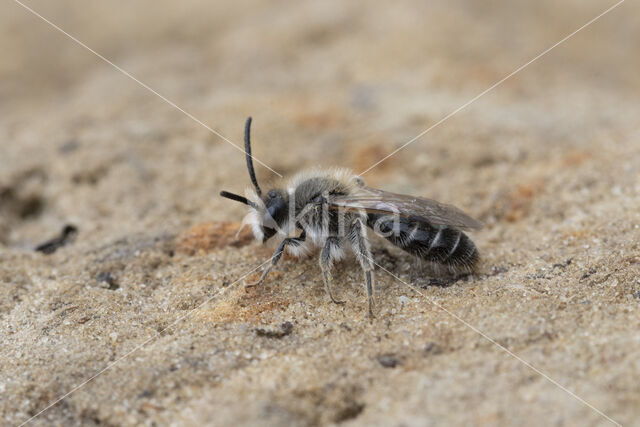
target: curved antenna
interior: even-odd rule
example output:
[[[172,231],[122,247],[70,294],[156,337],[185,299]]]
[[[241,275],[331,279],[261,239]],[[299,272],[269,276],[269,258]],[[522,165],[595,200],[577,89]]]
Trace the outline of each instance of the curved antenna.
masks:
[[[250,178],[254,186],[259,197],[261,197],[262,193],[257,181],[252,160],[250,140],[250,131],[252,119],[251,117],[248,117],[246,121],[245,128],[245,152],[247,167],[249,172]]]
[[[220,196],[245,204],[259,211],[259,207],[254,203],[249,200],[245,197],[232,193],[225,191],[221,191]]]

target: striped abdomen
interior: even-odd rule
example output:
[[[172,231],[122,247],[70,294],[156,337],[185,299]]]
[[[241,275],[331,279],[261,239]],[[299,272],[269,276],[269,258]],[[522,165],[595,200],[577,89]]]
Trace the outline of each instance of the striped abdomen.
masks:
[[[441,227],[403,217],[394,217],[386,215],[369,213],[367,225],[395,245],[408,252],[428,261],[454,268],[469,269],[473,267],[479,259],[479,254],[474,244],[468,236],[456,228]]]

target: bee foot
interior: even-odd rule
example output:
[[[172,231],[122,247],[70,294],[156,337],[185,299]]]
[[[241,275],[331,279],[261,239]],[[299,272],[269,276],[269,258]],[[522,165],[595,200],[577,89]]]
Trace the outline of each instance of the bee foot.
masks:
[[[330,296],[331,301],[336,304],[340,305],[345,303],[345,301],[343,300],[336,300],[334,297]]]
[[[245,290],[247,290],[247,291],[251,288],[258,286],[264,281],[260,280],[252,283],[245,283],[244,286]]]

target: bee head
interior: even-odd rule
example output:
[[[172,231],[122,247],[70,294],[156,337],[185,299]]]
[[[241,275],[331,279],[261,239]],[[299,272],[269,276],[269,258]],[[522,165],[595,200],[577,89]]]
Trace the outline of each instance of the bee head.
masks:
[[[242,196],[224,191],[219,194],[223,197],[237,201],[247,205],[251,208],[250,214],[255,236],[265,242],[277,233],[278,229],[286,222],[287,216],[287,202],[288,198],[286,193],[280,190],[272,189],[264,197],[258,182],[254,170],[251,153],[250,138],[250,128],[252,120],[250,116],[245,123],[245,154],[247,167],[249,175],[255,190],[255,197],[251,200]]]
[[[288,212],[287,199],[287,194],[279,190],[271,189],[263,199],[263,201],[265,208],[262,214],[262,220],[261,225],[263,233],[263,242],[265,242],[277,233],[278,229],[283,226],[286,221]]]

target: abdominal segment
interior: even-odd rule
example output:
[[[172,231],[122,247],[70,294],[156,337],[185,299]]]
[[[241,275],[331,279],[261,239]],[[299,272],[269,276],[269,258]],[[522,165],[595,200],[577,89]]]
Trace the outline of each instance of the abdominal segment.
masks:
[[[407,252],[433,263],[444,265],[453,269],[459,268],[469,270],[476,264],[479,258],[478,252],[474,244],[468,236],[458,229],[441,226],[437,226],[410,218],[380,214],[368,213],[367,225],[390,242]]]

